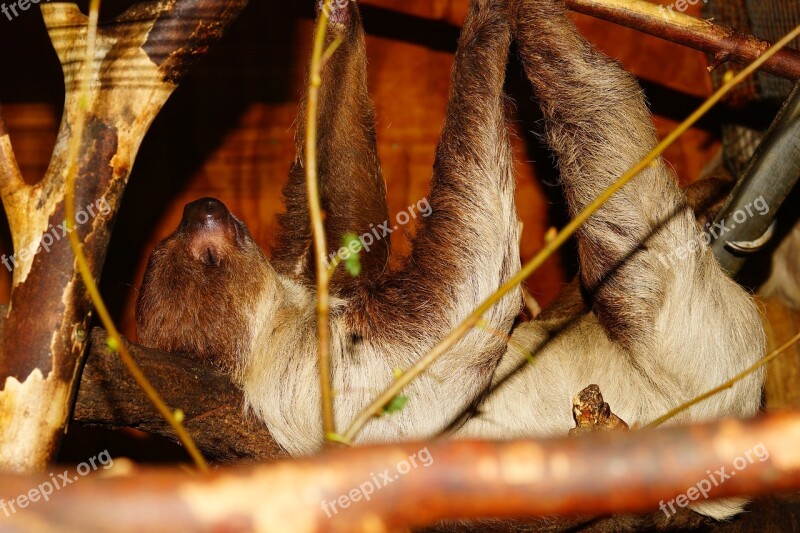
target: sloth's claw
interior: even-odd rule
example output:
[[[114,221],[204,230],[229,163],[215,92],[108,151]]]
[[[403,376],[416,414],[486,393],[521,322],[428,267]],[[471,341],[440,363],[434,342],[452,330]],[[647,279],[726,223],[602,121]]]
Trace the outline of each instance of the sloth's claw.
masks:
[[[350,4],[356,0],[332,0],[330,3],[329,13],[328,14],[330,23],[346,25],[350,22],[351,14],[351,9]],[[318,0],[317,9],[320,10],[324,9],[327,2],[327,0]]]
[[[577,394],[573,400],[573,416],[577,426],[569,431],[570,436],[577,436],[600,431],[607,431],[623,429],[628,429],[628,424],[612,412],[608,403],[604,402],[599,386],[594,384],[587,387]]]

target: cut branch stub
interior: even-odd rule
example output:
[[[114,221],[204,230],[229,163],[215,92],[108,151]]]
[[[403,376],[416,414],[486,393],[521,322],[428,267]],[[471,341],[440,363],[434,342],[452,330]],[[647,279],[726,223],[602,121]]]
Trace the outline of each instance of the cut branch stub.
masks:
[[[611,411],[610,405],[605,402],[598,385],[593,384],[580,391],[573,399],[573,417],[576,424],[575,428],[570,429],[569,434],[573,436],[578,436],[600,431],[607,431],[629,429],[628,424]]]
[[[0,467],[22,470],[43,468],[54,454],[68,416],[68,407],[77,387],[77,374],[86,345],[90,307],[66,234],[64,202],[69,140],[82,107],[88,111],[78,154],[76,189],[76,226],[95,277],[99,275],[109,241],[111,227],[136,154],[147,129],[191,63],[216,40],[244,6],[247,0],[164,0],[136,5],[98,29],[96,52],[92,69],[83,69],[88,20],[74,4],[49,4],[41,6],[49,34],[63,67],[66,88],[64,116],[46,177],[33,187],[22,182],[7,136],[0,125],[0,193],[8,218],[16,255],[5,260],[14,266],[11,300],[5,325],[0,364]],[[78,95],[79,75],[91,75],[88,94]]]

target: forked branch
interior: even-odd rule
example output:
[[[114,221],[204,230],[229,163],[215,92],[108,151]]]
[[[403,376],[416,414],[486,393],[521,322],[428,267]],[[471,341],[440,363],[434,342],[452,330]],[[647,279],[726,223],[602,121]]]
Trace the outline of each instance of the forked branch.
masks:
[[[69,166],[68,147],[83,109],[90,108],[78,146],[76,178],[77,232],[84,247],[87,263],[95,280],[99,275],[110,237],[110,230],[137,151],[147,129],[187,69],[217,39],[244,6],[247,0],[161,0],[139,4],[99,28],[93,69],[84,69],[88,21],[74,4],[43,4],[44,21],[64,71],[66,93],[63,120],[47,175],[33,187],[21,181],[5,131],[0,137],[0,194],[7,214],[14,246],[12,291],[0,358],[0,468],[22,470],[41,469],[54,457],[77,386],[77,378],[88,338],[89,306],[86,290],[79,277],[67,237],[70,229],[65,223],[66,178]],[[86,94],[78,94],[80,72],[93,72]]]

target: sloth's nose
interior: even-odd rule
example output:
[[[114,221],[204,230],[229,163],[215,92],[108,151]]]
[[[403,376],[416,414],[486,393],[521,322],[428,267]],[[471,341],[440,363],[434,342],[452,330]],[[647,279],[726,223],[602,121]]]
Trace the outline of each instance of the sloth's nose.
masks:
[[[216,199],[207,197],[197,200],[186,205],[177,235],[187,244],[189,253],[197,260],[209,266],[219,266],[230,253],[239,244],[240,232],[238,224],[236,220],[223,203]]]
[[[187,228],[191,227],[196,228],[212,226],[225,222],[229,219],[230,214],[226,206],[220,201],[214,198],[207,197],[191,202],[185,206],[181,223],[181,228]]]

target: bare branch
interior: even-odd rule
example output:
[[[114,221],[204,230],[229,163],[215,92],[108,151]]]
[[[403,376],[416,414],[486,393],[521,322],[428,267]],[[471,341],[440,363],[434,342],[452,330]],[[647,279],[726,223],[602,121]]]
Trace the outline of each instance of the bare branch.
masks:
[[[122,466],[115,475],[86,477],[51,497],[49,502],[33,504],[9,517],[11,527],[57,525],[63,529],[118,532],[246,530],[262,531],[325,532],[391,531],[447,519],[473,519],[649,511],[658,510],[660,502],[683,501],[746,495],[800,488],[800,412],[788,412],[749,422],[725,421],[714,424],[651,431],[598,433],[587,437],[537,441],[412,443],[343,450],[301,460],[219,471],[208,475],[188,475],[178,470],[140,470]],[[8,501],[37,487],[47,477],[0,476],[0,498]],[[722,469],[727,477],[712,485],[708,474]],[[703,479],[704,496],[696,488]]]
[[[745,65],[754,61],[773,45],[768,42],[731,28],[714,24],[706,20],[698,19],[677,11],[671,6],[658,5],[642,0],[563,0],[571,10],[635,29],[654,36],[705,52],[714,56],[714,66],[730,61]],[[793,80],[800,78],[800,52],[786,47],[761,66],[762,70],[781,77]]]
[[[326,32],[333,0],[324,1],[315,30],[313,50],[309,72],[306,125],[305,166],[309,210],[313,235],[316,268],[317,298],[316,302],[319,373],[321,400],[322,423],[325,440],[330,439],[336,432],[333,405],[330,362],[330,273],[323,259],[327,256],[326,239],[319,188],[317,152],[318,107]]]

